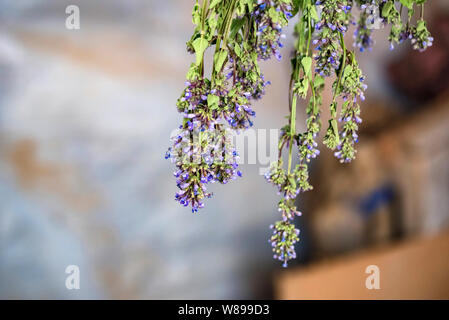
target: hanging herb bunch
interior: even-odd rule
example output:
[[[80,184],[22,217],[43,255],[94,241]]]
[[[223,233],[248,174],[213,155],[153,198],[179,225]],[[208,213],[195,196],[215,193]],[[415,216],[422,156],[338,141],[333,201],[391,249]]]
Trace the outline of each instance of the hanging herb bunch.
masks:
[[[178,111],[183,115],[183,121],[177,134],[172,137],[173,144],[166,153],[166,158],[171,158],[177,169],[174,173],[179,190],[174,198],[182,205],[191,207],[193,213],[204,206],[203,200],[212,196],[206,190],[206,184],[217,182],[224,184],[242,175],[238,168],[236,151],[231,147],[229,130],[242,131],[252,126],[255,113],[252,107],[252,102],[262,97],[268,84],[259,67],[259,61],[274,57],[281,59],[280,53],[282,33],[282,28],[286,26],[291,15],[292,5],[291,0],[279,0],[275,1],[263,0],[204,0],[200,6],[197,0],[192,11],[193,22],[196,26],[193,36],[187,43],[187,50],[196,56],[195,62],[191,64],[187,77],[186,86],[177,102]],[[205,70],[205,52],[210,46],[213,50],[212,70]]]
[[[195,62],[191,64],[187,77],[186,86],[177,102],[177,108],[184,118],[165,157],[171,159],[176,167],[174,174],[178,188],[175,198],[182,206],[190,206],[194,213],[204,206],[204,199],[212,197],[206,188],[209,183],[219,182],[223,184],[242,176],[237,163],[238,155],[231,142],[230,132],[244,130],[252,126],[255,113],[251,102],[262,98],[270,82],[266,81],[259,67],[260,60],[281,59],[280,50],[284,36],[282,30],[295,15],[298,19],[293,29],[297,37],[291,62],[292,68],[289,91],[289,122],[282,128],[279,140],[279,158],[271,166],[265,178],[275,186],[282,197],[277,206],[282,218],[271,226],[272,234],[269,240],[276,260],[280,260],[285,268],[289,260],[296,257],[294,245],[299,239],[299,230],[295,228],[293,221],[295,216],[301,215],[295,205],[298,194],[312,189],[308,177],[308,166],[310,161],[319,155],[317,136],[321,129],[322,94],[325,89],[326,78],[331,78],[333,98],[329,106],[330,116],[323,141],[324,145],[333,151],[336,158],[343,163],[351,162],[356,156],[355,145],[358,141],[358,128],[362,121],[360,117],[360,101],[364,101],[364,76],[357,62],[355,49],[362,52],[373,47],[374,41],[372,37],[374,30],[385,27],[390,29],[388,40],[391,48],[405,41],[410,41],[414,49],[422,51],[432,45],[433,40],[423,19],[425,0],[204,0],[200,3],[196,0],[192,15],[196,29],[187,44],[187,51],[195,55]],[[296,130],[296,113],[299,100],[305,100],[306,112],[306,129],[303,133]],[[212,49],[212,70],[205,70],[205,53],[208,48]],[[345,36],[354,24],[352,49],[346,47]],[[284,152],[288,160],[285,164],[282,157]],[[419,10],[419,17],[415,18],[415,10]]]

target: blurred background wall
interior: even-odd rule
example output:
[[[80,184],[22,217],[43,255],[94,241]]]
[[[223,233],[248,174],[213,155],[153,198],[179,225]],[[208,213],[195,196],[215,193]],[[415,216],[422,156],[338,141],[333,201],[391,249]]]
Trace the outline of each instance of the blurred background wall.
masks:
[[[243,165],[244,177],[230,186],[214,186],[214,196],[198,215],[193,215],[173,200],[176,189],[172,165],[164,159],[170,133],[181,120],[174,103],[183,89],[185,74],[192,58],[184,49],[192,30],[190,11],[193,1],[101,0],[0,0],[0,298],[157,298],[161,299],[230,298],[267,298],[283,296],[274,292],[280,267],[271,257],[268,225],[277,219],[275,190],[259,174],[260,165]],[[381,245],[389,245],[419,236],[438,234],[449,226],[449,140],[448,109],[449,16],[447,2],[434,0],[425,11],[436,41],[429,52],[418,54],[405,45],[390,53],[386,40],[386,29],[377,33],[375,50],[359,55],[361,66],[367,76],[368,90],[362,113],[364,120],[358,157],[351,165],[341,166],[326,150],[312,168],[312,184],[316,187],[299,201],[305,215],[297,221],[304,237],[297,247],[299,258],[287,272],[300,273],[304,264],[311,266],[324,260]],[[283,61],[263,63],[264,76],[272,82],[264,99],[256,105],[257,115],[256,129],[281,128],[287,113],[287,91],[289,76],[289,54],[291,47],[286,46]],[[81,290],[66,290],[65,267],[72,264],[80,266]],[[65,8],[72,4],[80,6],[81,30],[67,30]],[[290,26],[286,43],[293,41]],[[304,128],[304,118],[299,117],[298,126]]]

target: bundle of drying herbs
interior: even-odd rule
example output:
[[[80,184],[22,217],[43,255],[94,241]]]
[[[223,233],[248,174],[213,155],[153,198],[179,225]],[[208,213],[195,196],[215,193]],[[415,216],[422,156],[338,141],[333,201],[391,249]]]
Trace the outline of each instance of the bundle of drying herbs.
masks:
[[[321,129],[322,94],[325,89],[325,78],[331,78],[333,99],[329,107],[331,115],[323,141],[324,145],[333,151],[336,158],[343,163],[351,162],[356,156],[355,145],[358,141],[358,128],[361,123],[359,102],[364,100],[364,76],[357,62],[355,51],[370,50],[374,43],[372,36],[375,29],[390,28],[388,39],[392,50],[397,43],[410,41],[414,49],[422,51],[432,45],[433,40],[423,19],[425,0],[202,0],[193,6],[192,20],[196,28],[187,44],[187,51],[195,56],[188,72],[184,90],[177,102],[177,109],[182,115],[182,121],[165,156],[173,162],[176,167],[174,174],[179,189],[175,196],[176,201],[196,212],[204,206],[204,199],[212,197],[205,186],[216,181],[223,184],[242,176],[237,164],[238,156],[230,138],[230,133],[244,130],[252,126],[255,113],[252,106],[253,101],[263,98],[266,86],[271,83],[264,78],[259,66],[261,60],[280,59],[285,36],[282,32],[290,20],[297,19],[294,29],[297,38],[291,62],[292,70],[289,89],[288,122],[282,129],[279,139],[279,158],[271,166],[265,178],[276,186],[282,198],[277,205],[282,219],[270,226],[272,234],[269,240],[275,257],[286,267],[289,260],[296,257],[294,245],[299,239],[299,231],[293,224],[294,217],[301,215],[295,204],[298,194],[312,189],[308,179],[308,163],[319,155],[317,136]],[[305,132],[296,132],[296,116],[298,99],[305,100],[307,118]],[[209,49],[213,54],[212,69],[205,70],[205,52]],[[345,36],[352,26],[354,43],[351,49],[345,45]],[[284,152],[287,157],[287,164],[282,160]]]

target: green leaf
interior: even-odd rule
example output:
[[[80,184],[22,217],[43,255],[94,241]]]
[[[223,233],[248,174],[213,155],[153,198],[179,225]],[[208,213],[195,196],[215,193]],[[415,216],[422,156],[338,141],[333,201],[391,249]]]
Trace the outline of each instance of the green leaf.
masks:
[[[216,29],[218,22],[218,21],[215,17],[211,17],[207,19],[207,22],[212,32]]]
[[[229,38],[233,39],[236,35],[240,29],[241,29],[245,22],[245,18],[237,18],[232,21]]]
[[[291,64],[291,68],[294,69],[296,68],[297,59],[296,55],[290,60]]]
[[[194,48],[196,56],[196,64],[199,65],[201,64],[203,57],[204,52],[208,46],[208,44],[209,44],[207,40],[201,37],[199,37],[192,42],[192,47]]]
[[[390,12],[393,7],[393,5],[394,5],[392,1],[387,2],[383,7],[382,10],[382,16],[386,18],[387,17],[390,15]]]
[[[417,23],[416,31],[419,33],[423,32],[423,31],[427,30],[426,26],[426,22],[422,20],[419,20]]]
[[[242,51],[239,44],[236,43],[234,47],[234,51],[237,56],[240,57],[242,56]]]
[[[249,12],[253,12],[254,8],[254,5],[252,0],[248,0],[247,3],[249,11]]]
[[[351,65],[347,65],[344,70],[343,77],[345,78],[352,74],[353,70],[352,66]]]
[[[308,57],[303,57],[301,61],[302,67],[303,65],[304,73],[307,75],[309,75],[311,70],[312,60],[312,58]]]
[[[414,15],[415,10],[414,9],[414,8],[410,9],[408,11],[408,18],[411,20]]]
[[[337,141],[339,144],[339,138],[338,125],[336,120],[335,119],[331,119],[330,121],[332,128],[333,131]]]
[[[247,74],[247,75],[251,81],[255,82],[256,80],[257,82],[257,74],[251,71],[250,70]]]
[[[217,73],[220,72],[227,57],[228,53],[227,51],[221,51],[216,53],[214,59],[215,70]]]
[[[414,0],[400,0],[400,3],[409,9],[410,9],[414,6],[413,5]]]
[[[316,9],[315,5],[311,5],[309,8],[310,15],[311,17],[314,21],[318,21],[319,19]]]
[[[288,177],[288,180],[290,184],[292,187],[292,188],[296,189],[296,182],[294,178],[292,177]]]
[[[237,3],[237,7],[235,8],[235,12],[237,15],[238,16],[243,16],[245,14],[246,4],[246,0],[242,0]]]
[[[196,65],[197,64],[192,63],[190,67],[186,77],[188,80],[192,80],[196,79],[199,75],[198,68]]]
[[[292,9],[293,7],[291,14],[292,12],[292,16],[295,16],[298,12],[300,8],[301,4],[304,1],[300,0],[292,0],[293,4]]]
[[[197,0],[193,8],[192,13],[192,20],[193,24],[198,25],[200,24],[201,20],[200,5],[199,7],[198,0]]]
[[[219,3],[223,0],[212,0],[210,4],[209,8],[212,9]]]
[[[294,91],[297,95],[303,97],[301,98],[306,98],[309,86],[309,84],[307,80],[307,78],[302,78],[304,79],[299,80],[295,83],[294,90]]]
[[[215,95],[209,94],[207,98],[207,101],[209,108],[213,110],[218,108],[219,107],[218,102],[219,104],[219,97]]]
[[[271,6],[268,10],[268,16],[271,18],[272,22],[277,23],[279,18],[279,15],[275,8],[276,7]]]
[[[319,87],[323,85],[324,85],[324,78],[321,76],[317,76],[319,75],[315,76],[314,83],[314,87],[318,88]]]

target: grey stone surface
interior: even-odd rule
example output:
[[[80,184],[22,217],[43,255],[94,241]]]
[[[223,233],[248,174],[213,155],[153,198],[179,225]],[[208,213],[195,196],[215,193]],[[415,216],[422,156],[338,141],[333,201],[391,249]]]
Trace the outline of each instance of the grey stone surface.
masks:
[[[199,215],[193,215],[173,200],[176,187],[172,175],[173,167],[163,156],[169,144],[169,136],[180,120],[174,104],[183,87],[185,73],[192,58],[185,51],[184,45],[192,30],[189,1],[87,1],[0,1],[0,289],[0,298],[237,298],[270,297],[270,270],[275,266],[266,240],[269,234],[268,225],[277,218],[275,207],[278,199],[271,186],[265,183],[257,165],[244,165],[244,178],[227,186],[213,186],[215,195]],[[256,107],[266,115],[257,119],[257,125],[262,128],[279,126],[283,120],[269,112],[270,108],[285,108],[283,90],[288,77],[288,62],[267,68],[269,77],[281,78],[270,90],[263,105]],[[71,31],[65,29],[65,6],[78,3],[81,10],[81,30]],[[79,265],[81,275],[81,290],[65,289],[65,267],[70,264]]]

